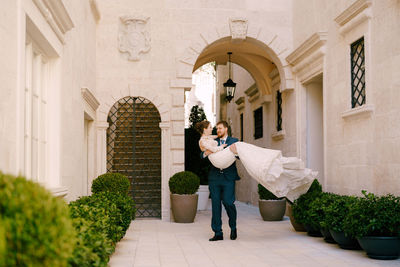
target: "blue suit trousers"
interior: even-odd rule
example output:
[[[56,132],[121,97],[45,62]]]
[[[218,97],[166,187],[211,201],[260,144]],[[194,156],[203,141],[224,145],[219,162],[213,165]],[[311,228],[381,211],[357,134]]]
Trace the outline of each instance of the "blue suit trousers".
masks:
[[[229,180],[227,179],[222,175],[217,179],[209,181],[209,187],[212,203],[212,217],[211,226],[216,235],[222,235],[222,229],[221,210],[222,208],[221,201],[224,206],[226,211],[229,218],[229,225],[232,230],[236,229],[237,210],[234,203],[235,201],[235,180]]]

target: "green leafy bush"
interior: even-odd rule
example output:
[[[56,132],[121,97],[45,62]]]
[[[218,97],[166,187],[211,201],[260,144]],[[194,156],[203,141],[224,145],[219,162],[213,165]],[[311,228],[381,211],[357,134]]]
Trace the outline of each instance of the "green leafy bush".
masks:
[[[72,254],[76,240],[76,233],[73,227],[69,214],[67,204],[61,199],[56,198],[48,191],[38,184],[21,177],[16,177],[0,173],[0,219],[5,235],[6,250],[3,259],[5,266],[67,266],[68,259]]]
[[[314,179],[313,182],[308,190],[306,194],[317,194],[322,192],[322,186],[317,179]]]
[[[69,265],[78,267],[83,266],[107,266],[110,256],[114,250],[114,245],[112,241],[107,235],[108,229],[109,218],[106,214],[103,208],[96,207],[85,204],[78,201],[70,202],[71,217],[74,218],[73,224],[78,234],[78,241],[76,245],[72,256],[69,260]]]
[[[0,266],[5,266],[6,249],[6,245],[5,232],[4,226],[2,221],[0,217]]]
[[[116,224],[122,227],[123,233],[125,233],[129,226],[131,222],[135,217],[135,205],[133,200],[130,196],[126,195],[122,195],[108,192],[103,192],[95,194],[92,196],[95,202],[97,201],[101,202],[102,201],[107,205],[115,205],[118,210],[120,214],[115,221]]]
[[[337,232],[343,232],[343,222],[350,210],[350,206],[355,202],[358,201],[358,198],[354,196],[347,196],[335,195],[333,201],[329,205],[324,208],[325,216],[325,224],[328,229],[333,230]]]
[[[129,180],[127,177],[119,173],[106,173],[99,176],[95,179],[93,181],[91,189],[92,193],[107,192],[111,192],[118,193],[123,195],[127,195],[129,190],[129,184],[130,186]]]
[[[84,218],[91,221],[95,221],[96,219],[103,218],[105,219],[100,230],[106,233],[108,238],[115,244],[117,242],[122,238],[123,234],[123,229],[121,225],[122,217],[121,213],[118,209],[115,203],[109,200],[109,198],[105,196],[108,194],[114,194],[109,192],[102,192],[89,196],[85,196],[80,198],[73,203],[71,203],[73,207],[78,206],[78,208],[73,212],[76,212],[76,217]],[[79,207],[80,205],[85,205],[89,208],[84,208]],[[89,209],[93,207],[96,209]]]
[[[184,171],[176,173],[170,178],[169,183],[170,192],[174,194],[195,194],[198,189],[200,184],[200,180],[198,176],[195,174],[189,171]]]
[[[311,226],[312,228],[317,229],[327,229],[327,226],[325,220],[325,208],[329,206],[335,199],[337,195],[332,193],[323,192],[317,196],[309,205],[309,209],[308,209],[306,218],[304,223]]]
[[[259,198],[263,200],[276,200],[279,198],[272,193],[270,191],[260,184],[258,184],[258,190]]]
[[[344,217],[343,228],[344,232],[354,237],[375,236],[383,236],[387,237],[400,236],[400,198],[390,194],[383,196],[377,196],[371,193],[367,193],[366,191],[362,191],[364,196],[356,201],[351,203],[348,214]]]
[[[307,192],[294,201],[292,208],[293,214],[294,219],[299,223],[306,224],[310,221],[308,217],[308,212],[310,208],[310,204],[317,198],[318,198],[321,193],[322,195],[322,187],[318,181],[319,180],[315,179]]]

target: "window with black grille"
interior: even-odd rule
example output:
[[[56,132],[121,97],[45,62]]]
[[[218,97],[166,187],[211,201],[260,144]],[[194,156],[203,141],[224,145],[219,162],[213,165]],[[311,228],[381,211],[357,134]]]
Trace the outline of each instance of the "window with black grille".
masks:
[[[243,126],[244,128],[243,121],[243,113],[241,113],[240,116],[240,141],[243,141]]]
[[[254,111],[254,137],[255,139],[262,138],[263,136],[263,111],[262,106]]]
[[[365,60],[364,41],[364,37],[363,37],[351,44],[351,79],[352,87],[351,85],[352,91],[352,108],[360,106],[366,103],[365,88]]]
[[[276,126],[276,130],[279,131],[283,130],[282,129],[282,94],[278,89],[276,96],[277,114],[277,118],[276,122],[277,122]]]

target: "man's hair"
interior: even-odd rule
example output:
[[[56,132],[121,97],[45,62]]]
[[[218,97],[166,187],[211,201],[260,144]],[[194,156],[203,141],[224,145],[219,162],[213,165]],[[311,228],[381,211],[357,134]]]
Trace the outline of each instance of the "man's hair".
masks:
[[[226,128],[228,128],[228,123],[225,121],[220,121],[216,124],[217,126],[221,124]]]

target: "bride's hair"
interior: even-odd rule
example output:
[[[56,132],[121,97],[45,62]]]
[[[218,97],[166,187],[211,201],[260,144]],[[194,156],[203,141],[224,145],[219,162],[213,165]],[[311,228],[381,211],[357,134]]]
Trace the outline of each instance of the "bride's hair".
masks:
[[[195,129],[201,134],[203,134],[204,130],[205,129],[209,126],[210,122],[205,120],[200,122],[199,122],[195,124]]]

